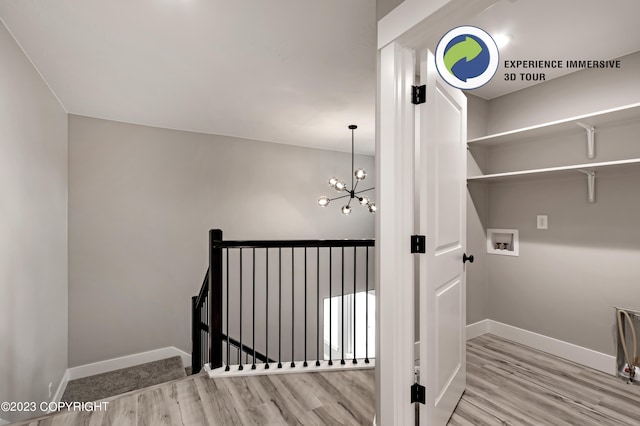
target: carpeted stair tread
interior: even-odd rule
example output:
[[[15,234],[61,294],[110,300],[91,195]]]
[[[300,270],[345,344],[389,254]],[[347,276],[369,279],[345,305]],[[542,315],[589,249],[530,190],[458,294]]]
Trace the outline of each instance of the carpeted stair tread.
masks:
[[[69,381],[61,400],[65,402],[84,402],[95,401],[128,392],[181,378],[187,376],[180,356],[174,357],[96,375]]]

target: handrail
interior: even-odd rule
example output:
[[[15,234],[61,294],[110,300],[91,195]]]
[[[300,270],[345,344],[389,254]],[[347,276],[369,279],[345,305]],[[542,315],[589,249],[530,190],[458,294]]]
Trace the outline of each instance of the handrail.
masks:
[[[336,240],[249,240],[231,240],[213,241],[213,248],[291,248],[314,247],[319,247],[323,248],[330,247],[371,247],[375,246],[375,239],[338,239]]]
[[[208,277],[209,271],[207,267],[207,270],[205,274],[201,288],[196,299],[197,306],[201,306],[203,298],[207,296],[208,294]]]
[[[254,352],[253,348],[243,344],[241,346],[240,342],[233,338],[229,337],[223,333],[222,336],[224,341],[233,346],[240,349],[243,352],[252,356],[253,356]],[[255,358],[260,361],[264,363],[275,363],[276,360],[269,358],[260,352],[255,350]]]

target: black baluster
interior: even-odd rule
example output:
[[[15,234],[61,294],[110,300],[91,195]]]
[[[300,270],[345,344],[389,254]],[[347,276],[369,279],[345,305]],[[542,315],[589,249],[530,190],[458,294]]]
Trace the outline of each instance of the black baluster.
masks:
[[[239,348],[241,352],[239,356],[239,370],[243,370],[243,365],[241,355],[243,349],[242,340],[242,334],[243,306],[243,288],[242,284],[243,272],[243,266],[242,262],[243,256],[243,250],[244,249],[240,248],[239,255],[239,304],[240,306],[239,311],[240,319],[239,324],[240,322],[239,339],[240,346]]]
[[[356,353],[356,317],[357,319],[356,312],[356,276],[357,278],[356,269],[356,261],[357,249],[354,245],[353,249],[354,253],[354,258],[353,267],[354,271],[353,290],[353,364],[357,364]]]
[[[229,248],[226,248],[226,307],[227,337],[227,365],[225,371],[230,371],[230,346],[229,341],[230,337],[229,326],[229,297],[230,299],[229,290]]]
[[[210,331],[207,331],[209,332],[203,330],[202,332],[203,338],[205,342],[205,350],[204,355],[207,359],[207,362],[210,362],[209,358],[210,350],[210,344],[209,335]],[[210,318],[210,306],[208,302],[208,296],[207,296],[204,301],[205,305],[205,316],[203,320],[203,323],[208,323],[208,319]]]
[[[209,346],[209,342],[208,335],[211,331],[206,332],[202,329],[202,338],[204,342],[204,348],[203,357],[207,357],[210,349]],[[204,298],[204,318],[202,319],[202,323],[207,324],[210,318],[209,313],[209,296]],[[209,361],[207,358],[207,362]],[[202,367],[202,365],[199,366]]]
[[[279,303],[278,301],[279,309],[279,322],[278,326],[279,344],[278,364],[277,367],[282,369],[281,356],[281,344],[282,340],[281,329],[281,294],[282,276],[281,271],[282,273],[281,260],[281,247],[278,248],[279,262]]]
[[[192,301],[192,364],[191,364],[194,374],[198,372],[201,366],[202,352],[202,346],[201,329],[200,325],[201,321],[201,311],[198,307],[197,300],[198,296],[193,296]]]
[[[203,336],[203,331],[201,325],[203,321],[202,318],[204,311],[200,306],[197,311],[197,322],[198,320],[197,329],[197,338],[200,339],[199,344],[199,351],[198,349],[200,359],[198,363],[199,364],[197,368],[200,370],[207,360],[206,353],[207,349],[205,345],[206,341],[209,341],[208,336]]]
[[[205,306],[201,306],[199,310],[199,316],[200,322],[198,325],[198,334],[201,340],[205,344],[201,344],[201,357],[200,368],[205,364],[204,360],[207,360],[207,354],[209,349],[208,346],[208,337],[202,329],[201,325],[204,321],[203,318],[203,314],[207,315],[209,310],[201,309]]]
[[[205,306],[204,305],[198,308],[198,335],[202,340],[203,336],[203,330],[201,325],[204,323],[203,316],[207,314]],[[205,347],[204,342],[200,341],[202,342],[200,346],[200,356],[203,361],[203,366],[205,358],[204,356],[205,352],[204,352],[206,348]]]
[[[332,247],[329,247],[329,358],[328,365],[333,365],[332,356],[332,297]]]
[[[206,347],[203,340],[204,331],[201,326],[203,322],[203,317],[206,313],[205,312],[205,307],[204,305],[198,309],[198,336],[201,340],[200,349],[200,353],[201,363],[200,367],[206,363],[206,359],[205,352],[207,348]],[[204,340],[208,340],[208,338],[204,339]]]
[[[265,369],[269,368],[268,359],[269,361],[268,352],[268,341],[269,329],[268,325],[269,311],[268,309],[269,305],[269,295],[268,291],[269,287],[268,284],[269,280],[268,265],[269,264],[268,255],[269,249],[265,247],[266,265],[266,309],[265,328],[266,332],[265,355],[266,360],[265,361]]]
[[[366,289],[365,293],[366,301],[365,305],[366,307],[366,321],[365,338],[366,336],[365,343],[365,363],[369,363],[368,354],[368,306],[369,286],[368,288],[369,282],[368,276],[369,262],[369,247],[366,247],[366,269],[365,273],[366,277],[365,279],[366,285]]]
[[[291,315],[292,313],[291,328],[292,337],[291,344],[291,363],[290,365],[292,368],[295,367],[294,359],[295,359],[294,351],[295,347],[294,340],[295,312],[295,306],[294,293],[295,289],[294,276],[295,271],[294,264],[295,266],[294,257],[294,252],[296,248],[292,247],[291,256],[291,272],[292,270],[291,278],[292,298]]]
[[[341,347],[341,365],[345,365],[345,355],[344,357],[345,349],[345,341],[344,339],[345,335],[344,324],[345,326],[344,319],[344,312],[345,308],[344,301],[344,271],[345,273],[344,266],[344,245],[341,249],[341,255],[342,259],[341,266],[341,290],[342,294],[341,299]]]
[[[303,367],[308,367],[307,358],[307,246],[304,249],[304,358]]]
[[[319,295],[320,279],[320,248],[318,245],[317,250],[317,307],[316,330],[316,366],[320,366],[319,353],[319,344],[320,346],[319,332],[320,328],[319,323],[320,299]]]
[[[255,331],[255,298],[256,294],[255,283],[256,279],[255,266],[255,246],[252,250],[252,281],[253,279],[252,288],[252,305],[253,309],[252,316],[252,335],[253,357],[252,370],[256,370],[256,354]]]
[[[201,359],[204,359],[206,356],[206,352],[205,352],[207,348],[202,345],[200,349],[200,355]],[[204,332],[201,330],[199,330],[199,336],[202,340],[204,336]],[[201,365],[200,368],[202,365],[201,363]],[[206,340],[208,340],[207,338]]]

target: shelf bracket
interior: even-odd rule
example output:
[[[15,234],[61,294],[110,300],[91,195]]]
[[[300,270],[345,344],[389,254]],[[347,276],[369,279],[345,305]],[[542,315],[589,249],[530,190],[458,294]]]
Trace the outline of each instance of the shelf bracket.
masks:
[[[577,171],[579,171],[587,176],[588,192],[588,202],[591,203],[595,203],[595,179],[596,175],[595,171],[591,170],[587,170],[581,169]]]
[[[595,158],[595,127],[583,123],[577,122],[576,124],[585,129],[587,133],[587,154],[589,159]]]

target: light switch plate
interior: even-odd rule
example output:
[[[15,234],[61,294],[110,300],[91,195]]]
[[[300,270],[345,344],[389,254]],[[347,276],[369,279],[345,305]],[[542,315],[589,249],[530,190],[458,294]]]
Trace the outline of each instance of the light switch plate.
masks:
[[[538,215],[537,218],[537,229],[548,229],[548,216],[546,215]]]

